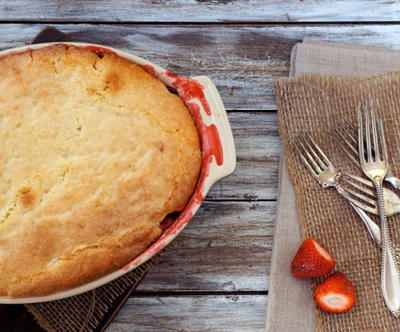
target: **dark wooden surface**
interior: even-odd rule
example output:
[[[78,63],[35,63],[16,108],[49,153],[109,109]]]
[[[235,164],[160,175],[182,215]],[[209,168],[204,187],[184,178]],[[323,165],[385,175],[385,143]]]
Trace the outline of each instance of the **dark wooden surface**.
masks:
[[[70,0],[0,1],[0,50],[26,44],[46,25],[54,26],[67,34],[67,39],[99,43],[120,48],[151,60],[173,71],[188,76],[209,75],[217,85],[228,110],[237,149],[238,161],[236,172],[214,186],[195,218],[176,241],[163,252],[156,267],[151,270],[108,329],[115,331],[262,331],[265,323],[274,216],[276,208],[278,164],[281,153],[273,86],[274,80],[288,75],[290,52],[295,43],[306,37],[335,41],[400,48],[400,5],[398,1],[324,1],[199,0],[195,1],[130,0],[108,1],[89,0],[84,2]],[[20,308],[7,306],[0,309],[0,317],[19,318]]]

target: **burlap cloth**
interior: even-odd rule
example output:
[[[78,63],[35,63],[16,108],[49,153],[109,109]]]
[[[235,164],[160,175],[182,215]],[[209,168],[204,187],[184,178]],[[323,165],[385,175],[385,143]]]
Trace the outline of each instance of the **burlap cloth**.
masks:
[[[156,258],[153,259],[118,279],[103,286],[83,294],[65,299],[43,303],[26,305],[27,310],[32,313],[35,319],[40,326],[47,331],[67,332],[76,331],[103,331],[111,321],[127,299],[143,278],[147,271],[151,268],[154,263]],[[74,41],[66,35],[54,28],[46,28],[33,39],[33,43],[37,43],[63,41]],[[91,40],[79,40],[89,42]]]
[[[357,288],[357,305],[348,313],[337,315],[326,314],[319,310],[315,310],[315,330],[320,331],[400,331],[400,320],[393,317],[388,311],[383,303],[380,288],[380,251],[370,239],[364,227],[348,204],[332,190],[322,188],[308,173],[294,152],[292,144],[301,131],[307,131],[318,141],[333,163],[345,170],[361,173],[354,168],[349,168],[350,164],[337,145],[333,130],[339,119],[344,118],[354,123],[358,104],[368,99],[378,100],[380,114],[385,122],[391,166],[395,174],[400,174],[400,156],[398,148],[400,141],[400,73],[390,73],[377,76],[343,78],[324,75],[305,75],[278,81],[276,88],[280,129],[289,173],[295,188],[297,209],[303,237],[316,237],[327,247],[337,260],[337,269],[347,274]],[[400,217],[390,217],[390,229],[395,242],[400,243],[400,228],[398,224]],[[291,264],[286,261],[281,264]],[[357,71],[358,67],[352,67]]]
[[[41,327],[47,331],[67,332],[76,331],[102,331],[106,328],[132,291],[136,288],[146,273],[153,264],[151,261],[144,264],[127,274],[112,282],[88,292],[72,297],[60,300],[42,303],[26,305],[28,311],[32,313],[36,321]]]

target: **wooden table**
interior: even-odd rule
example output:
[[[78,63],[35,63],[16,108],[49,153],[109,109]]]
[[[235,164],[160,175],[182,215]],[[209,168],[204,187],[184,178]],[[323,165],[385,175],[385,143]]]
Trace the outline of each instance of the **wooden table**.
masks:
[[[273,84],[277,78],[287,76],[291,49],[295,43],[307,37],[329,40],[400,48],[400,5],[399,1],[363,0],[350,1],[254,0],[169,0],[88,0],[84,1],[66,0],[28,0],[8,1],[0,0],[0,48],[4,49],[28,43],[44,26],[55,26],[75,41],[85,41],[113,46],[134,53],[182,75],[208,75],[217,84],[228,111],[237,149],[238,161],[236,173],[216,184],[198,214],[178,239],[163,252],[157,265],[148,275],[109,327],[108,331],[263,331],[265,323],[269,273],[277,192],[278,164],[281,152]]]

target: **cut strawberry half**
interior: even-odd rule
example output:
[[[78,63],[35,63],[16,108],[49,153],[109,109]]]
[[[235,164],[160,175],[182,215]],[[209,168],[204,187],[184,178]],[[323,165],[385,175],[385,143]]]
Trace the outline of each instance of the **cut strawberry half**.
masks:
[[[313,238],[309,238],[304,241],[298,250],[292,262],[291,267],[291,271],[293,275],[297,278],[309,278],[322,276],[329,273],[334,269],[335,265],[335,261],[331,255]]]
[[[340,272],[336,272],[329,277],[322,283],[317,287],[314,293],[314,297],[317,304],[321,309],[327,312],[332,313],[341,313],[350,310],[353,306],[355,302],[355,291],[354,287],[352,283],[344,274]]]

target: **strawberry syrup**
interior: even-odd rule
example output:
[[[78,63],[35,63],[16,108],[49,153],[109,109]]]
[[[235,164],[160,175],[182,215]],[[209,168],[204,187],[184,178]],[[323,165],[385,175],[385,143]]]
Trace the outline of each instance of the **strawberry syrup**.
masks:
[[[104,53],[107,53],[116,54],[116,53],[109,49],[104,47],[91,45],[87,45],[89,46],[79,46],[80,48],[90,50],[97,54],[99,56],[103,56]]]
[[[171,87],[177,90],[179,96],[188,108],[194,120],[199,133],[202,150],[202,168],[196,188],[190,200],[185,208],[175,220],[171,219],[171,216],[167,216],[166,220],[162,222],[160,226],[164,231],[163,235],[142,254],[122,268],[124,270],[129,270],[131,266],[135,266],[141,263],[142,258],[155,255],[166,246],[165,241],[167,237],[173,235],[181,230],[192,218],[196,207],[203,203],[205,198],[203,194],[204,185],[209,172],[211,162],[214,156],[217,165],[221,166],[223,163],[223,151],[217,127],[213,124],[207,126],[203,121],[200,112],[200,107],[192,101],[195,99],[200,102],[207,115],[211,115],[211,110],[205,97],[204,92],[204,87],[193,79],[181,77],[171,72],[165,72],[166,76],[172,79]],[[150,65],[143,65],[142,67],[151,74],[161,79],[154,67]]]

